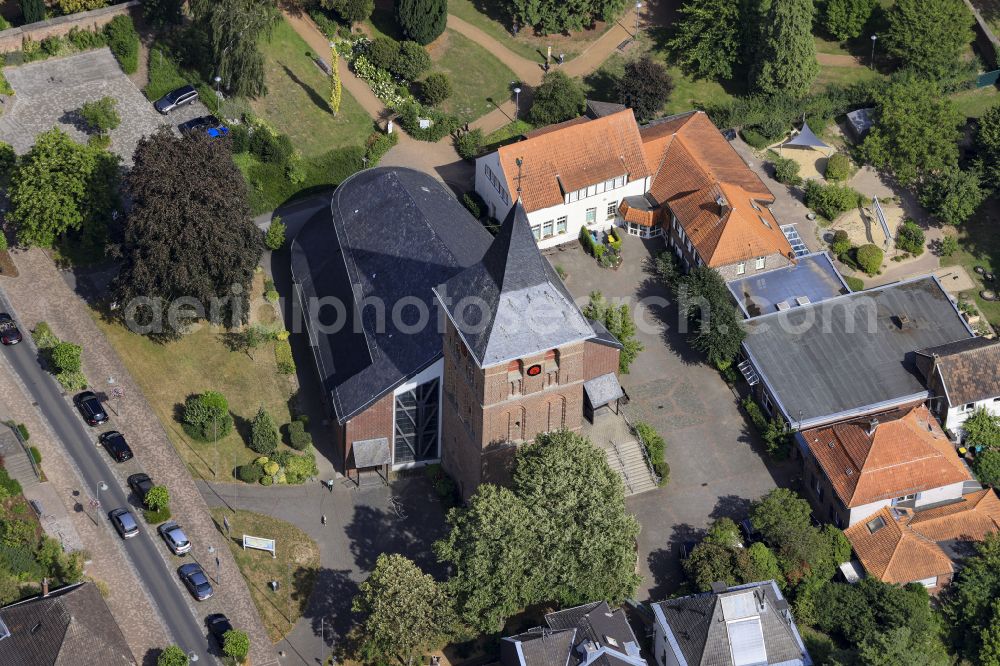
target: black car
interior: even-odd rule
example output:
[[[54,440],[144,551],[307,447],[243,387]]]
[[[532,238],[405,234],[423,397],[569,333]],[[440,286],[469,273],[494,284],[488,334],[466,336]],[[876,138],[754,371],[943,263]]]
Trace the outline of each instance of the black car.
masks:
[[[110,431],[100,435],[99,440],[104,447],[113,458],[119,463],[127,461],[133,457],[133,453],[121,432],[114,431]]]
[[[213,595],[214,591],[204,571],[200,565],[196,563],[188,563],[178,568],[178,574],[184,583],[196,600],[201,601],[208,599]]]
[[[181,106],[192,103],[198,98],[198,92],[192,85],[185,85],[168,93],[161,98],[154,104],[154,108],[160,113],[165,115]]]
[[[77,395],[74,399],[75,404],[87,423],[92,426],[96,426],[104,423],[108,421],[108,416],[101,404],[100,400],[96,394],[90,391],[86,391]]]
[[[134,517],[130,511],[124,508],[119,508],[109,512],[109,518],[117,531],[123,539],[129,539],[139,534],[139,527]]]
[[[224,614],[218,613],[214,613],[206,617],[206,624],[210,633],[218,642],[221,647],[223,645],[226,632],[231,631],[233,627],[230,621]]]
[[[733,128],[728,128],[730,129],[721,130],[721,132],[726,139],[726,140],[731,142],[735,140],[737,136],[737,131]]]
[[[128,486],[135,494],[140,503],[144,505],[146,496],[154,486],[152,479],[146,473],[138,473],[129,476],[127,480]]]
[[[204,131],[221,126],[221,121],[213,115],[208,115],[195,118],[187,121],[178,125],[179,131],[183,134],[190,134],[200,131]]]
[[[17,326],[10,315],[6,313],[0,313],[0,341],[4,345],[15,345],[22,341],[22,335]]]

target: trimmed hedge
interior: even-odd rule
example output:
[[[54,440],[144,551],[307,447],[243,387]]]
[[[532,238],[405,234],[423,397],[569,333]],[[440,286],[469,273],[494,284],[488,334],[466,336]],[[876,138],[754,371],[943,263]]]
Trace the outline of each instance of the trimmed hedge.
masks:
[[[262,466],[255,463],[237,466],[234,471],[234,476],[241,481],[245,483],[256,484],[264,475],[264,471]]]
[[[170,519],[171,513],[168,505],[158,510],[146,509],[142,512],[147,523],[155,525],[156,524],[162,523]]]
[[[289,341],[286,339],[284,340],[276,340],[274,347],[275,358],[279,374],[294,374],[296,370]]]
[[[38,448],[32,445],[29,449],[31,455],[36,465],[41,464],[42,460],[42,456]]]
[[[288,441],[289,446],[300,451],[304,450],[312,444],[312,438],[310,434],[306,429],[306,423],[299,419],[289,423],[287,427]]]
[[[128,15],[120,15],[115,17],[105,26],[104,33],[108,46],[118,61],[123,71],[127,74],[133,74],[138,70],[139,38],[132,20]]]
[[[644,447],[656,474],[660,477],[659,486],[664,486],[669,478],[670,469],[665,460],[665,439],[651,426],[644,422],[637,422],[634,426],[634,430],[640,442]]]
[[[389,134],[378,131],[373,131],[366,141],[365,157],[368,159],[367,166],[372,167],[376,166],[387,152],[398,143],[398,133]]]
[[[856,252],[856,259],[860,267],[869,275],[874,275],[879,272],[884,256],[882,249],[873,244],[867,244],[858,248]]]
[[[864,282],[859,278],[851,276],[844,276],[845,281],[852,292],[863,291],[864,289]]]

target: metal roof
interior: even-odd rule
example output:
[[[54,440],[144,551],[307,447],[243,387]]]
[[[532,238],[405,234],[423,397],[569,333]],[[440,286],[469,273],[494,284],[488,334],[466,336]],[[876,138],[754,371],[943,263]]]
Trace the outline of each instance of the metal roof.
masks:
[[[391,464],[391,455],[388,438],[384,437],[356,441],[352,443],[351,451],[357,468],[365,468],[374,467]]]
[[[604,406],[624,396],[624,393],[616,375],[612,372],[601,375],[584,383],[584,391],[591,405],[595,409]]]
[[[750,318],[787,308],[782,305],[792,308],[811,303],[815,304],[850,292],[825,251],[800,257],[796,264],[760,273],[756,273],[727,283],[729,289],[745,314]]]

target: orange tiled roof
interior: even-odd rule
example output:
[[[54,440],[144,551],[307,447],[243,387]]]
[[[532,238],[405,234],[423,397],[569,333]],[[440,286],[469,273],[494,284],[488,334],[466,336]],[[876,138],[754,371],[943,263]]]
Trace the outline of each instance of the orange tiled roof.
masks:
[[[669,206],[705,263],[717,267],[771,254],[794,258],[791,247],[770,211],[756,202],[769,203],[774,201],[773,195],[762,181],[746,164],[703,112],[693,112],[647,125],[640,130],[648,169],[653,175],[650,193],[657,202]],[[717,201],[724,196],[726,207],[721,207]]]
[[[870,417],[804,431],[802,435],[815,458],[831,483],[836,493],[845,506],[853,507],[902,496],[968,480],[972,478],[935,420],[923,404],[910,408],[903,408],[875,415],[879,421],[873,435],[869,435]]]
[[[618,210],[624,221],[644,226],[651,227],[655,225],[658,221],[659,215],[657,210],[645,210],[633,207],[628,204],[627,200],[623,199]]]
[[[916,512],[892,510],[887,507],[850,527],[844,532],[867,573],[885,582],[902,584],[935,576],[947,575],[953,571],[953,563],[948,555],[938,544],[946,542],[982,540],[987,535],[1000,529],[1000,501],[992,489],[985,489],[965,496],[957,502]],[[868,527],[868,522],[881,518],[885,526],[873,532]]]
[[[557,126],[558,131],[538,130],[524,140],[498,149],[498,156],[511,194],[517,191],[517,159],[522,158],[521,201],[527,213],[564,203],[564,194],[625,174],[631,182],[649,176],[637,124],[631,110],[627,109],[604,117],[583,122],[572,120]]]

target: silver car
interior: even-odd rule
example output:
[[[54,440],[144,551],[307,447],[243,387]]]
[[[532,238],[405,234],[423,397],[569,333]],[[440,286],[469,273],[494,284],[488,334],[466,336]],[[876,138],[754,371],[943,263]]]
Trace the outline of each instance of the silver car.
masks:
[[[119,508],[109,512],[109,518],[117,531],[123,539],[129,539],[139,534],[139,527],[134,517],[129,510],[123,508]]]
[[[191,549],[191,543],[179,525],[173,521],[169,521],[159,526],[158,531],[172,553],[179,556],[189,552]]]

